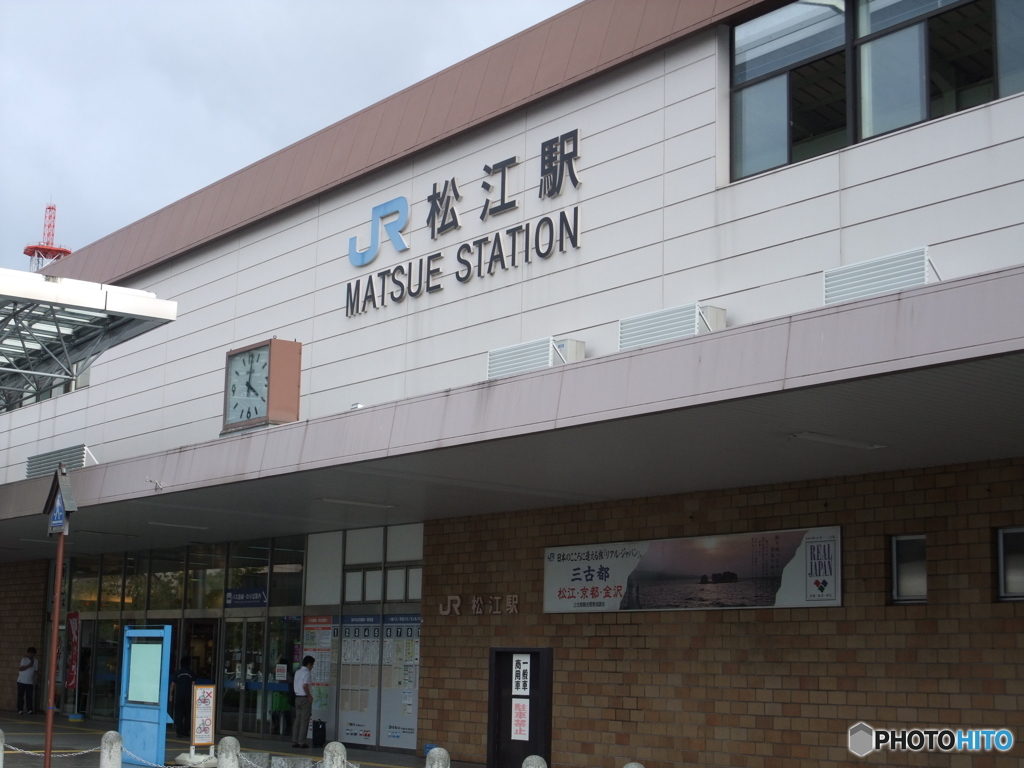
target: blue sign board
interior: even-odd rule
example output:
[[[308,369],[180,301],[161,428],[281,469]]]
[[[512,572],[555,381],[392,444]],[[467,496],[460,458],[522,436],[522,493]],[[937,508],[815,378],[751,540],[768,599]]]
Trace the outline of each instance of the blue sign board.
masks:
[[[125,633],[121,679],[119,731],[122,737],[125,751],[123,762],[149,766],[164,764],[167,724],[172,721],[168,714],[169,683],[172,627],[165,626],[160,628],[126,628]]]
[[[50,517],[49,534],[63,532],[66,522],[66,513],[63,498],[63,494],[58,489],[51,511]]]

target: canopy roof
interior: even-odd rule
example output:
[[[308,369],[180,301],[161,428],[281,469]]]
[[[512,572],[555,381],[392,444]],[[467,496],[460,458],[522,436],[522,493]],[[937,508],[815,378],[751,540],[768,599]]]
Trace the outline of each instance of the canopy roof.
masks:
[[[154,293],[0,268],[0,406],[5,407],[19,402],[26,396],[36,395],[73,380],[84,372],[96,357],[110,348],[175,319],[177,302],[157,299]]]

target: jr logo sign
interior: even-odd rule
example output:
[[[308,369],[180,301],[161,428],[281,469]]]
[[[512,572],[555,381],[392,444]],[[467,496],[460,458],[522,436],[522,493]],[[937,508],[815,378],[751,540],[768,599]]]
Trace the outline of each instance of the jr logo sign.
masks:
[[[358,250],[357,237],[351,237],[349,241],[349,259],[353,266],[361,267],[371,263],[377,256],[380,244],[380,230],[382,223],[384,229],[397,251],[406,251],[409,247],[400,232],[406,226],[409,216],[409,210],[408,203],[405,197],[399,197],[376,206],[372,209],[371,228],[371,238],[369,247],[362,251]],[[396,219],[384,223],[383,219],[393,214],[398,214]]]

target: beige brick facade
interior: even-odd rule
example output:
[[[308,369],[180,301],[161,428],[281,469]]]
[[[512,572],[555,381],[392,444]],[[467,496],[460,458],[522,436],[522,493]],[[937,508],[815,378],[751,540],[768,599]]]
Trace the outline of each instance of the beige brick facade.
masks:
[[[27,647],[34,646],[38,649],[40,662],[40,683],[42,678],[46,600],[45,592],[48,576],[49,564],[46,560],[33,562],[0,564],[0,711],[14,711],[16,706],[16,684],[19,664]],[[42,693],[37,689],[37,703],[43,704]]]
[[[489,647],[552,647],[555,657],[553,764],[617,768],[634,759],[652,768],[695,764],[744,768],[823,767],[886,764],[1007,768],[1024,763],[1024,603],[997,601],[996,529],[1024,523],[1024,459],[1019,459],[676,496],[444,520],[426,524],[419,741],[446,746],[454,759],[485,762]],[[841,608],[645,612],[594,614],[543,614],[542,607],[544,547],[842,525],[844,594]],[[876,752],[863,761],[847,752],[846,729],[859,720],[881,727],[1009,727],[1017,742],[1012,752],[979,755]],[[890,536],[923,532],[927,540],[928,604],[895,606],[891,601]],[[518,594],[519,614],[470,614],[471,597]],[[438,614],[448,594],[462,596],[462,616]]]

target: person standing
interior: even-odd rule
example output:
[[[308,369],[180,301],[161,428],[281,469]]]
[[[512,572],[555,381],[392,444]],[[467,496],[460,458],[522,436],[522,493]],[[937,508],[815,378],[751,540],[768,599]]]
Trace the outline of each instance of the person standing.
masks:
[[[293,689],[295,694],[295,709],[293,727],[293,748],[309,748],[307,741],[307,733],[312,710],[311,672],[315,662],[314,657],[306,655],[303,659],[301,668],[294,675]]]
[[[191,659],[187,654],[181,658],[180,668],[173,674],[170,690],[170,697],[172,704],[176,735],[180,738],[190,736],[191,723],[191,711],[193,686],[197,679],[191,668]]]
[[[19,672],[17,680],[17,698],[18,714],[34,714],[34,688],[38,671],[38,661],[35,657],[36,647],[29,647],[26,652],[26,656],[22,658],[19,667]]]

